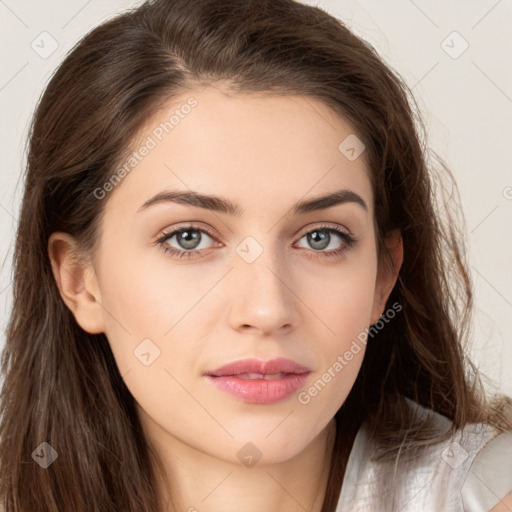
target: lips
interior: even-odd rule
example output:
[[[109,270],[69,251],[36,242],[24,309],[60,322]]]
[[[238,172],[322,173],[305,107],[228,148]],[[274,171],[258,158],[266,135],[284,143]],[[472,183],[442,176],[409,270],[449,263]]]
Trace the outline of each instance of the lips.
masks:
[[[310,369],[289,359],[281,358],[277,358],[272,360],[264,361],[253,359],[247,359],[233,362],[209,372],[206,374],[213,376],[241,376],[245,374],[257,374],[267,376],[281,373],[288,374],[301,374],[309,372]]]
[[[205,374],[206,378],[220,390],[225,392],[244,402],[256,404],[269,404],[283,400],[299,389],[304,383],[312,370],[289,359],[278,358],[272,360],[264,361],[253,359],[240,360],[223,366]]]

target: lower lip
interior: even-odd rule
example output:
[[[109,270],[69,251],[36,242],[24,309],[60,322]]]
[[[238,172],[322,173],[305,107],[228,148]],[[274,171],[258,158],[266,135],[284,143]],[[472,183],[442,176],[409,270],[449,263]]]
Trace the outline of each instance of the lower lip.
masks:
[[[236,397],[244,402],[256,404],[269,404],[278,402],[286,398],[298,390],[305,382],[310,372],[301,374],[289,374],[282,378],[269,380],[261,379],[244,379],[233,376],[208,376],[208,379],[221,390]]]

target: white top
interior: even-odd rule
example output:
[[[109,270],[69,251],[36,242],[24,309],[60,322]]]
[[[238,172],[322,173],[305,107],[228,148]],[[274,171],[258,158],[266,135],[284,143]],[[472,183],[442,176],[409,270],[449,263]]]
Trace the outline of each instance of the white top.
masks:
[[[500,432],[486,424],[470,424],[446,440],[434,445],[425,447],[421,453],[410,461],[402,460],[381,463],[371,460],[377,449],[376,442],[369,438],[367,427],[364,422],[357,434],[350,455],[336,512],[488,512],[512,491],[512,431]],[[430,411],[434,423],[443,428],[450,424],[449,420],[440,414]],[[410,405],[418,408],[421,415],[425,414],[428,410],[407,399]]]

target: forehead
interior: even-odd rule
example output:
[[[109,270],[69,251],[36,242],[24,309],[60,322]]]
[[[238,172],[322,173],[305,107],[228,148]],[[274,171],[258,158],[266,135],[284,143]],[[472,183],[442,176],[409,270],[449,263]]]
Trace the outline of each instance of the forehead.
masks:
[[[344,188],[351,190],[364,197],[371,216],[373,198],[364,152],[357,157],[362,148],[357,145],[358,137],[348,122],[323,103],[310,97],[286,95],[228,93],[210,85],[207,89],[183,92],[168,101],[146,124],[131,147],[130,156],[120,165],[126,172],[110,198],[113,203],[131,204],[125,214],[133,213],[135,202],[139,206],[149,197],[165,189],[198,191],[230,198],[242,207],[243,212],[257,211],[272,205],[283,207],[303,199],[320,195]],[[347,153],[347,149],[355,149],[357,158],[353,158],[354,151]]]

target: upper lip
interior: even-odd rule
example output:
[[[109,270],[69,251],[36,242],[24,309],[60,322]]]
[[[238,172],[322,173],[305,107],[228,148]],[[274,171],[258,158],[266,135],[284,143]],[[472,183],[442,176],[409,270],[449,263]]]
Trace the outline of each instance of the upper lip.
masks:
[[[310,369],[292,360],[284,358],[277,358],[265,361],[254,359],[246,359],[232,362],[214,370],[207,372],[207,375],[214,376],[227,376],[238,375],[248,373],[258,373],[264,375],[271,375],[279,373],[298,374],[310,373]]]

